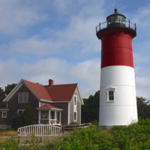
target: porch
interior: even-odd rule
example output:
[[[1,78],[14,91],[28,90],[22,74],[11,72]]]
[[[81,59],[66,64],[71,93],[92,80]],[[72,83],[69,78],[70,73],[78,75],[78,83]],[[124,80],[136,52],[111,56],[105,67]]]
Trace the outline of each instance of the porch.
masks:
[[[57,125],[61,125],[61,113],[62,109],[54,107],[54,106],[47,104],[42,106],[36,109],[38,109],[38,124],[42,124]]]

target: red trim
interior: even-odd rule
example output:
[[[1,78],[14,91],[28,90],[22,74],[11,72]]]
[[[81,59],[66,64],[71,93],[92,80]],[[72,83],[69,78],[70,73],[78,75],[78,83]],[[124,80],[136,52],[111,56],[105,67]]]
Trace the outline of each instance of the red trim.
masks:
[[[132,39],[129,33],[126,33],[122,31],[115,31],[105,34],[102,38],[102,54],[101,59],[102,57],[101,64],[101,68],[109,66],[118,65],[123,65],[127,66],[134,67],[133,60],[132,43]]]
[[[0,110],[8,110],[8,108],[0,108]]]

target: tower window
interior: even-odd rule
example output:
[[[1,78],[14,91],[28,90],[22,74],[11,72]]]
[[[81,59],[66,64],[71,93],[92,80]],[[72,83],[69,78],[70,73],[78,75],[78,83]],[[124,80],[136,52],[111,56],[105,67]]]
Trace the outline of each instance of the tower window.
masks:
[[[109,91],[109,100],[114,100],[114,91]]]
[[[112,87],[110,87],[106,89],[106,98],[107,102],[114,102],[115,100],[115,96],[116,88]]]

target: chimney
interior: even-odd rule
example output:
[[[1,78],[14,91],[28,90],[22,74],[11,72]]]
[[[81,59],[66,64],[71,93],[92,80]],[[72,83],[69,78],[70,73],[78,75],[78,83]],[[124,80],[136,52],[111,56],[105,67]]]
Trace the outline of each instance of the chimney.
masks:
[[[53,86],[54,81],[51,79],[49,79],[49,87]]]

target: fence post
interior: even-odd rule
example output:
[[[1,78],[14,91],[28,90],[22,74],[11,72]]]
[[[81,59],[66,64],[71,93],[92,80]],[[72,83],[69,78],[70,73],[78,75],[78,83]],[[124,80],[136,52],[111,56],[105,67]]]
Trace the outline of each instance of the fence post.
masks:
[[[18,143],[20,143],[20,137],[18,135]]]
[[[43,136],[40,137],[40,142],[43,143]]]
[[[65,126],[64,124],[63,127],[63,135],[64,137]]]
[[[20,135],[19,137],[20,133],[18,130],[18,143],[20,143]]]

